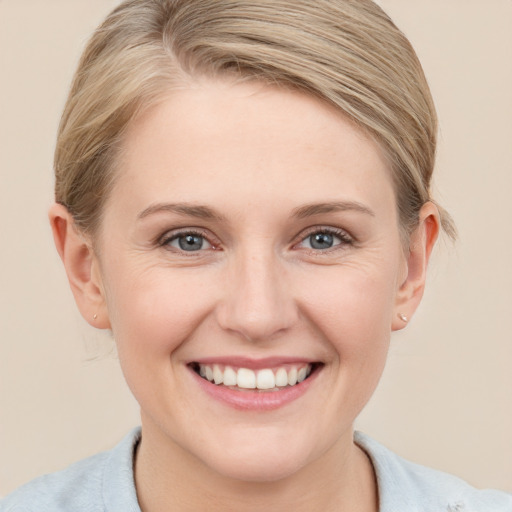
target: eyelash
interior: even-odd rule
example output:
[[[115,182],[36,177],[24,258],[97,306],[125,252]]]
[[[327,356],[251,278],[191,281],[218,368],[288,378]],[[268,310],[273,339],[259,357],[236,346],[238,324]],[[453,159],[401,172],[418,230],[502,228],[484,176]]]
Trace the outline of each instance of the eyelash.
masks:
[[[165,234],[158,238],[158,245],[169,250],[173,250],[179,253],[188,253],[189,256],[198,254],[204,250],[191,251],[187,251],[172,247],[170,245],[171,242],[177,240],[182,237],[191,236],[201,237],[203,239],[211,246],[210,250],[218,250],[218,243],[211,241],[212,235],[204,231],[197,229],[192,228],[188,229],[171,232],[166,232]]]
[[[329,253],[333,251],[341,250],[347,246],[354,245],[355,241],[346,231],[338,228],[321,226],[315,226],[310,228],[300,235],[300,241],[293,246],[295,247],[304,242],[313,235],[317,234],[328,235],[338,238],[341,242],[325,249],[320,249],[306,248],[305,250],[310,254],[317,255],[321,255]]]
[[[189,256],[197,256],[205,250],[219,250],[220,241],[212,241],[213,236],[209,233],[199,229],[191,228],[172,232],[167,232],[157,239],[157,244],[162,247],[168,250],[173,250],[181,254],[186,254]],[[354,245],[355,241],[346,231],[338,228],[319,226],[314,226],[300,234],[300,240],[293,244],[293,248],[297,247],[313,235],[317,234],[330,235],[340,240],[340,243],[325,249],[304,248],[306,252],[316,255],[324,254],[341,249],[346,246]],[[188,235],[200,237],[206,241],[211,247],[208,249],[202,249],[194,251],[187,251],[169,246],[170,243]]]

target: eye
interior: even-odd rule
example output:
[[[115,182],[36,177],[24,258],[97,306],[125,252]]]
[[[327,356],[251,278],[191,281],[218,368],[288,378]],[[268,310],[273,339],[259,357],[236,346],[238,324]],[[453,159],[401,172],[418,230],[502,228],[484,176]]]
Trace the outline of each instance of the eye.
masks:
[[[171,247],[182,251],[191,252],[195,252],[208,249],[212,249],[213,247],[202,234],[193,232],[187,232],[183,233],[176,233],[167,238],[162,241],[163,246]]]
[[[350,236],[342,230],[328,229],[317,229],[312,231],[300,242],[299,246],[307,249],[311,249],[317,251],[324,251],[340,245],[352,244],[352,240]]]
[[[321,250],[331,248],[335,243],[335,236],[329,233],[315,233],[317,234],[310,235],[307,239],[308,243],[311,248]]]

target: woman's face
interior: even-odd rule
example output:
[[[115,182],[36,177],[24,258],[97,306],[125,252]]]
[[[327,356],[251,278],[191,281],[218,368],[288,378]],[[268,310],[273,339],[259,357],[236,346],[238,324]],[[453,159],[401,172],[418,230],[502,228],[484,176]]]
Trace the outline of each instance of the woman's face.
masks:
[[[408,268],[400,241],[392,177],[377,145],[333,109],[306,95],[260,85],[205,81],[175,93],[135,122],[127,134],[117,184],[108,200],[99,239],[99,268],[109,316],[125,377],[142,410],[143,433],[224,475],[251,480],[271,480],[287,476],[311,463],[344,451],[352,442],[352,423],[374,391],[384,366],[392,325],[397,314],[396,298]]]

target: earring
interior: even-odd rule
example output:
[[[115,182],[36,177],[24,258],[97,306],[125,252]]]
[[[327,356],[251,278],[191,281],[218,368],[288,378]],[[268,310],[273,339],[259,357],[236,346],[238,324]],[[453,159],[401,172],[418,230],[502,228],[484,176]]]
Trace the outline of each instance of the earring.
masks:
[[[408,321],[408,317],[402,313],[398,313],[398,317],[404,322],[407,323]]]

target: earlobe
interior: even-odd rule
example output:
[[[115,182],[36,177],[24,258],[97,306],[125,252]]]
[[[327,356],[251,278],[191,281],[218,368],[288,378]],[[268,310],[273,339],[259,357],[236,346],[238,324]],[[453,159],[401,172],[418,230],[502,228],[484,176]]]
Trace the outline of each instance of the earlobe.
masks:
[[[72,292],[78,307],[85,320],[93,326],[102,329],[110,328],[104,292],[98,265],[98,261],[90,243],[76,228],[73,218],[65,206],[56,203],[49,209],[49,218],[56,247],[64,265]]]
[[[408,254],[406,256],[406,275],[398,290],[395,303],[394,316],[392,320],[392,331],[399,330],[404,328],[420,303],[424,290],[428,263],[439,233],[440,226],[439,211],[433,202],[426,202],[420,210],[418,225],[411,235]]]

